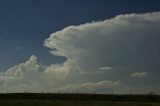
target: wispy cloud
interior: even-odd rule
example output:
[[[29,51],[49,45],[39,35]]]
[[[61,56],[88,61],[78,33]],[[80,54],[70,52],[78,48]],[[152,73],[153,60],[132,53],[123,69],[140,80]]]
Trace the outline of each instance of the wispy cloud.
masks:
[[[18,46],[13,49],[17,50],[21,50],[23,48],[19,46]]]
[[[134,72],[136,73],[131,73],[130,76],[133,77],[138,77],[139,78],[147,76],[149,74],[146,72]]]
[[[64,91],[72,91],[70,90],[74,91],[79,90],[84,90],[82,91],[87,90],[85,91],[90,90],[91,91],[97,89],[107,89],[116,87],[120,87],[122,85],[121,82],[117,81],[112,81],[104,80],[106,81],[92,82],[87,82],[76,84],[69,84],[65,86],[63,86],[57,89]]]
[[[100,67],[99,70],[109,70],[113,68],[110,67]]]

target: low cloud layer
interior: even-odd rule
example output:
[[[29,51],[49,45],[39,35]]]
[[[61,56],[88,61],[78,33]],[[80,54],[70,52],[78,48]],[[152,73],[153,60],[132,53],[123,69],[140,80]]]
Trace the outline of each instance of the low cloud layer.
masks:
[[[133,77],[138,77],[139,78],[147,76],[148,73],[146,72],[134,72],[136,73],[131,73],[130,76]]]
[[[52,50],[51,52],[53,55],[62,56],[66,58],[65,62],[61,64],[52,64],[49,66],[45,66],[38,63],[37,57],[33,55],[29,60],[24,63],[22,63],[11,68],[4,73],[1,73],[0,83],[1,87],[0,88],[2,92],[9,90],[14,92],[23,91],[28,91],[37,92],[43,90],[54,92],[60,89],[65,91],[72,88],[73,90],[80,89],[84,89],[84,91],[92,88],[96,90],[109,89],[111,86],[111,90],[122,87],[121,91],[125,85],[123,81],[125,77],[127,78],[129,74],[124,75],[131,70],[124,70],[123,78],[119,71],[126,67],[133,67],[149,65],[155,64],[159,63],[160,45],[159,41],[160,37],[160,29],[159,31],[160,23],[160,12],[155,12],[153,13],[137,14],[133,14],[119,15],[113,18],[102,21],[89,23],[84,24],[76,26],[69,26],[60,31],[51,34],[49,38],[45,40],[44,45]],[[131,77],[142,77],[148,74],[146,73],[136,73],[137,71],[131,73]],[[108,77],[108,70],[114,70],[113,72],[115,73],[112,78]],[[97,73],[96,75],[93,73]]]

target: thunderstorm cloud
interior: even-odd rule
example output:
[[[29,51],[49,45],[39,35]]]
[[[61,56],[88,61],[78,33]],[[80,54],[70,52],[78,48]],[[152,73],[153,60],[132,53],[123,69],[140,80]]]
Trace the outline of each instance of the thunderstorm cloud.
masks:
[[[67,59],[61,64],[52,64],[48,66],[39,63],[36,56],[33,55],[29,60],[25,62],[15,66],[7,70],[1,74],[0,82],[2,86],[0,87],[1,91],[12,90],[13,92],[20,91],[31,91],[36,92],[40,91],[44,89],[47,91],[54,92],[60,89],[66,91],[70,89],[76,90],[79,89],[87,90],[93,88],[100,91],[104,91],[106,89],[118,90],[122,93],[130,85],[126,82],[125,78],[128,79],[128,73],[132,73],[130,79],[126,81],[131,81],[135,87],[138,86],[139,90],[144,88],[135,84],[131,77],[141,77],[146,76],[148,71],[152,71],[151,78],[156,77],[154,73],[158,73],[156,67],[159,62],[160,46],[160,29],[160,12],[152,12],[154,13],[135,14],[131,14],[119,15],[113,18],[102,21],[87,23],[75,26],[73,25],[65,28],[52,34],[44,41],[44,45],[49,48],[50,48],[53,55],[65,57]],[[136,73],[145,66],[151,67],[147,70],[145,68],[145,73]],[[149,84],[144,86],[151,86],[152,83],[147,83]],[[152,66],[156,69],[151,70]],[[146,87],[147,90],[151,90],[148,88]],[[142,84],[143,82],[141,78]]]

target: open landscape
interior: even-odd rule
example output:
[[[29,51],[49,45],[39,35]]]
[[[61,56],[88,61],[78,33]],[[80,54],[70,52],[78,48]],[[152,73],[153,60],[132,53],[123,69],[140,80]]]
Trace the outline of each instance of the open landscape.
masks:
[[[66,93],[62,94],[54,93],[10,93],[6,94],[0,94],[0,106],[160,106],[160,96],[158,95],[119,95],[113,94],[115,95],[109,94],[72,94]]]
[[[160,21],[160,0],[0,0],[0,106],[160,106]]]

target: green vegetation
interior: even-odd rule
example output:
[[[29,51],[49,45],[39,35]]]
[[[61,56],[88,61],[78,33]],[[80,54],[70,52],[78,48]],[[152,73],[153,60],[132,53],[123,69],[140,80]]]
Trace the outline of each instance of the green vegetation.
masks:
[[[151,94],[145,95],[124,95],[100,94],[69,94],[49,93],[6,93],[8,94],[3,93],[5,94],[0,94],[0,106],[76,106],[99,106],[129,106],[127,105],[134,106],[160,106],[160,95],[155,95]]]

